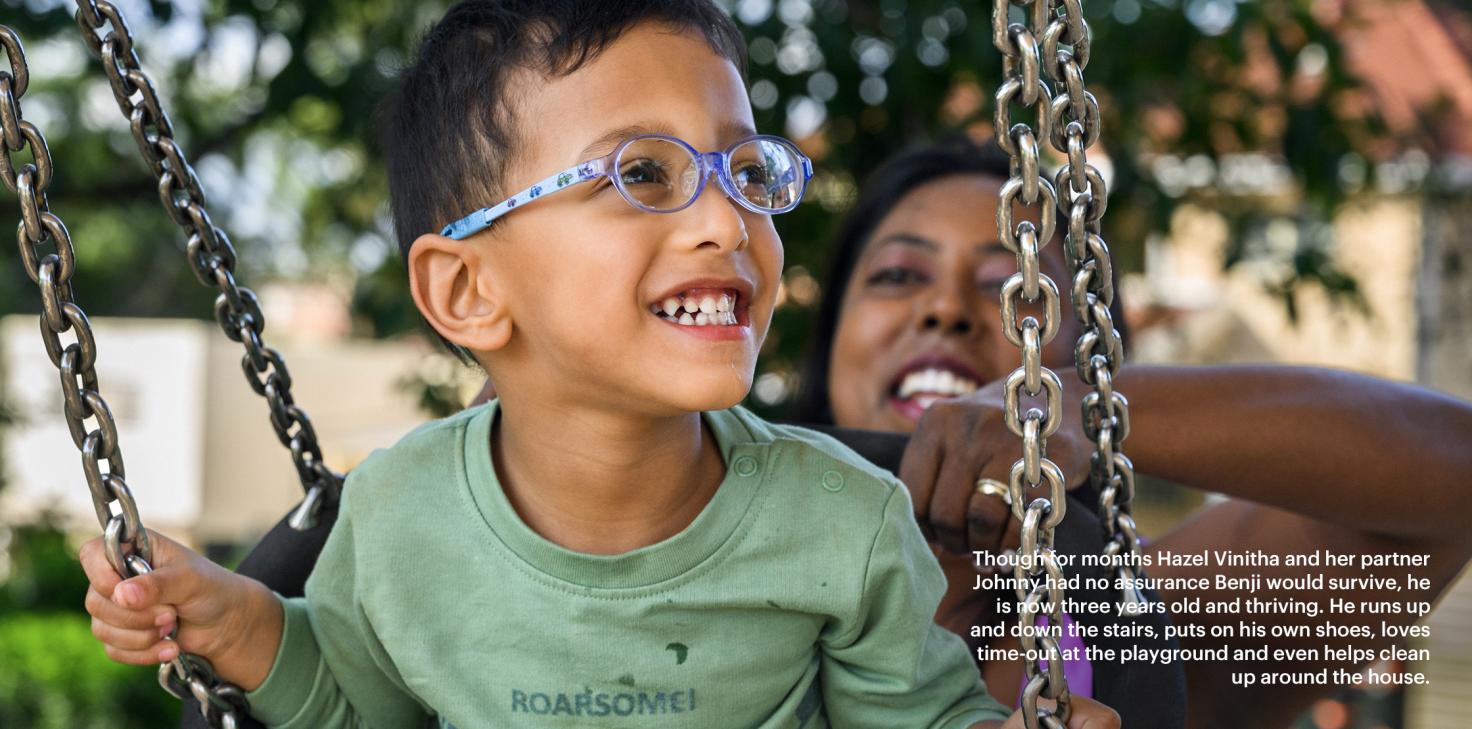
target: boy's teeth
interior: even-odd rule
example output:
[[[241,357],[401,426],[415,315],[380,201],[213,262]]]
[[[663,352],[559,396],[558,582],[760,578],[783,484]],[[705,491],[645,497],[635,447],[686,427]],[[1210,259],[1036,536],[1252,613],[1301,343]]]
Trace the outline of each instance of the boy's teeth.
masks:
[[[967,377],[950,371],[931,368],[910,372],[902,382],[897,392],[897,396],[902,399],[908,399],[914,397],[917,403],[925,407],[940,398],[969,394],[979,389],[979,384]]]
[[[735,297],[727,293],[718,295],[692,296],[682,298],[677,296],[667,298],[651,307],[651,312],[680,324],[690,326],[709,326],[736,325],[738,321],[734,312]]]
[[[736,325],[738,321],[733,311],[709,313],[701,312],[693,314],[685,310],[678,318],[668,317],[682,326],[713,326]]]

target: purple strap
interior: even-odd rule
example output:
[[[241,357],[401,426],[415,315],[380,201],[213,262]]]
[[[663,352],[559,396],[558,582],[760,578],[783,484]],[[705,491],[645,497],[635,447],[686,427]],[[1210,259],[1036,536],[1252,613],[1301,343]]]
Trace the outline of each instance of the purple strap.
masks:
[[[1063,630],[1058,642],[1060,651],[1075,650],[1080,659],[1073,661],[1065,661],[1064,672],[1070,693],[1088,698],[1093,698],[1093,672],[1092,665],[1086,657],[1083,640],[1068,629],[1074,622],[1070,615],[1065,612],[1062,616]],[[1016,708],[1020,708],[1023,692],[1026,687],[1025,673],[1024,680],[1020,686],[1015,704]],[[1047,617],[1040,616],[1036,623],[1041,627],[1047,624]],[[1044,661],[1042,665],[1045,669],[1048,663]]]

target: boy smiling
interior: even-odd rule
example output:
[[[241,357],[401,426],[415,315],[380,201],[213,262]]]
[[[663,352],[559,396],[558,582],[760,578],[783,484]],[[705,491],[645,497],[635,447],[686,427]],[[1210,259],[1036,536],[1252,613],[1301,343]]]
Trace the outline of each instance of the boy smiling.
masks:
[[[429,34],[389,108],[388,162],[395,218],[416,305],[439,336],[487,369],[500,399],[417,430],[352,471],[338,520],[301,599],[283,600],[160,537],[154,573],[119,583],[91,542],[82,557],[94,585],[86,602],[111,657],[131,664],[168,660],[181,648],[209,657],[219,675],[248,689],[253,713],[273,726],[292,727],[879,727],[996,728],[1008,713],[987,695],[961,641],[931,620],[945,584],[897,481],[822,435],[762,421],[741,408],[773,311],[784,253],[770,217],[799,203],[811,165],[788,141],[756,134],[742,76],[744,53],[736,28],[707,0],[624,2],[489,0],[457,4]],[[1080,700],[1070,726],[1106,729],[1109,710]],[[178,644],[157,639],[178,624]]]

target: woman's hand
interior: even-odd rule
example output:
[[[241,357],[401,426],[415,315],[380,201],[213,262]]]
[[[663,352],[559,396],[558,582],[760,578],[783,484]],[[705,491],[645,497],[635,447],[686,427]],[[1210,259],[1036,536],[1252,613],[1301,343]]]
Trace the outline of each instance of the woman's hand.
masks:
[[[1066,729],[1121,729],[1121,720],[1117,712],[1105,705],[1084,697],[1074,696],[1071,700],[1072,711]],[[1026,726],[1020,709],[1014,712],[1004,723],[989,721],[973,725],[970,729],[1022,729]]]
[[[170,661],[182,651],[201,655],[210,661],[219,676],[250,691],[259,686],[269,672],[280,641],[283,617],[279,603],[264,585],[227,570],[170,539],[150,530],[154,571],[124,580],[110,566],[100,537],[83,544],[79,557],[90,584],[85,600],[86,611],[92,615],[92,632],[106,647],[107,656],[116,662],[138,666]],[[166,638],[178,628],[174,641]]]
[[[1070,701],[1071,713],[1067,725],[1067,729],[1121,729],[1121,720],[1117,712],[1104,704],[1079,696],[1073,696]],[[1001,729],[1022,729],[1025,725],[1021,710],[1013,713],[1005,723],[1001,725]],[[980,727],[987,727],[983,723]]]
[[[1003,497],[979,493],[978,478],[989,478],[1007,484],[1012,466],[1021,456],[1021,439],[1006,428],[1004,417],[1004,381],[998,379],[969,395],[938,401],[926,410],[909,441],[898,474],[909,489],[920,526],[927,537],[947,551],[969,557],[972,551],[994,551],[1017,546],[1017,526]],[[1046,455],[1061,468],[1070,487],[1083,483],[1087,475],[1093,444],[1085,438],[1074,392],[1080,385],[1064,386],[1062,422],[1058,431],[1047,439]]]

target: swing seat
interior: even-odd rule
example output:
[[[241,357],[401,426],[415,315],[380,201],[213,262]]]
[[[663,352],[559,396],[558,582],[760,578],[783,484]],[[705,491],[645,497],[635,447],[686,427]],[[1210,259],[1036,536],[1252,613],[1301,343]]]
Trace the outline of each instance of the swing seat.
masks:
[[[1162,665],[1137,662],[1126,664],[1096,663],[1093,672],[1093,697],[1115,708],[1129,729],[1181,729],[1185,726],[1184,675],[1180,662]],[[293,513],[288,513],[270,530],[239,565],[237,572],[258,580],[283,596],[298,598],[338,515],[337,504],[323,504],[316,526],[302,531],[292,527]],[[1069,554],[1098,554],[1103,547],[1102,528],[1093,510],[1098,498],[1087,485],[1069,493],[1072,501],[1055,535],[1057,552]],[[897,472],[908,439],[906,435],[803,424],[833,436],[870,461],[891,472]],[[185,698],[180,729],[209,729],[193,697]],[[1165,614],[1152,611],[1142,616],[1126,619],[1137,625],[1153,625],[1156,635],[1162,635],[1169,619]],[[1090,644],[1119,649],[1151,641],[1100,638]],[[1110,597],[1099,591],[1072,590],[1069,596],[1084,601],[1108,601]],[[1114,620],[1112,615],[1077,615],[1075,622],[1096,626]],[[265,729],[263,725],[248,717],[241,717],[239,729]],[[1176,641],[1155,641],[1159,647],[1175,647]],[[1157,594],[1146,592],[1148,600],[1160,602]]]

